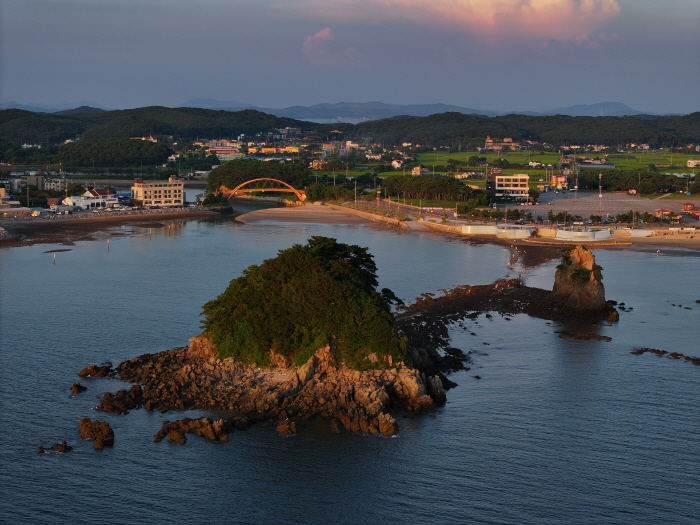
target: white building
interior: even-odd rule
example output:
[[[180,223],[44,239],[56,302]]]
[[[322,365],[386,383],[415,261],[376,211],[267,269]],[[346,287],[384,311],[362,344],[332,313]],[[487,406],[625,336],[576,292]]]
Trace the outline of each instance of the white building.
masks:
[[[691,167],[692,168],[696,167],[700,167],[700,160],[694,159],[689,159],[687,162],[687,167]]]
[[[116,196],[106,189],[91,189],[79,196],[73,196],[63,199],[62,204],[68,206],[72,206],[77,207],[83,210],[99,208],[115,207],[119,204]]]

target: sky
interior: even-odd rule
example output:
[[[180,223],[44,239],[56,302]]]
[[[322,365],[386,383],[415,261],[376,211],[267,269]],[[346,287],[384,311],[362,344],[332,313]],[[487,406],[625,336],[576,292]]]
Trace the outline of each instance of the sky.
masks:
[[[540,111],[572,105],[614,101],[650,113],[689,113],[700,110],[700,2],[696,0],[181,0],[0,0],[0,102],[57,104],[87,102],[114,109],[159,105],[177,106],[193,98],[210,98],[276,108],[324,103],[377,101],[398,104],[444,103],[485,110]]]

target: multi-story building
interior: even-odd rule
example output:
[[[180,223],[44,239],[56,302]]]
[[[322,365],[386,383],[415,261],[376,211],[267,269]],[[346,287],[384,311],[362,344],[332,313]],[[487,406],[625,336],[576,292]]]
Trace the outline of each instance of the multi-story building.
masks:
[[[430,171],[426,168],[419,166],[412,168],[411,174],[414,176],[428,176],[430,175]]]
[[[495,168],[486,177],[486,189],[490,191],[494,200],[502,200],[527,201],[529,198],[529,175],[525,174],[515,174],[509,175],[503,174],[501,169]]]
[[[154,205],[167,207],[176,206],[181,206],[184,202],[184,182],[174,177],[170,177],[168,181],[144,181],[140,179],[136,179],[131,189],[131,199],[136,205],[145,206],[150,206]]]

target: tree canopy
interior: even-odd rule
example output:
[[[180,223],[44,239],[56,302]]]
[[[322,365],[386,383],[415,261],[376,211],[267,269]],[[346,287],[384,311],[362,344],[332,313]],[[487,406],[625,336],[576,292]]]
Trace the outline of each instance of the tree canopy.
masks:
[[[297,189],[303,189],[306,185],[310,170],[297,164],[286,164],[261,161],[253,159],[240,159],[225,163],[210,172],[208,182],[209,191],[217,191],[222,184],[231,189],[247,181],[260,178],[273,178],[289,184]]]
[[[102,167],[112,167],[137,166],[141,163],[146,164],[161,164],[166,161],[171,151],[166,145],[142,140],[120,139],[97,139],[80,141],[59,146],[56,162],[61,162],[64,166],[81,167],[89,166]]]
[[[305,245],[296,245],[280,251],[276,257],[246,268],[241,276],[231,281],[224,293],[203,306],[203,329],[211,334],[220,358],[233,357],[241,361],[263,365],[269,364],[271,352],[284,356],[299,366],[321,347],[329,343],[335,345],[337,364],[357,369],[365,369],[388,365],[390,355],[393,362],[406,360],[406,345],[393,328],[394,319],[390,311],[390,303],[397,299],[389,289],[377,290],[376,264],[367,248],[339,243],[333,238],[312,236]]]

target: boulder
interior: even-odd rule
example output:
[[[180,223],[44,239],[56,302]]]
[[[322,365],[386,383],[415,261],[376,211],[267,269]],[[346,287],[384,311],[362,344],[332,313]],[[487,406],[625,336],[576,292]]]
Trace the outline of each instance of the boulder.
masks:
[[[446,403],[446,394],[440,377],[436,376],[426,378],[426,384],[428,393],[434,401],[435,403],[440,405]]]
[[[280,421],[276,427],[276,431],[282,436],[288,436],[296,434],[297,432],[296,424],[289,419],[285,419],[287,420]]]
[[[167,434],[168,442],[179,445],[184,444],[188,441],[184,433],[178,430],[172,430]]]
[[[93,448],[100,450],[106,446],[113,446],[114,442],[114,432],[110,427],[108,422],[96,420],[92,421],[88,418],[81,419],[79,424],[80,432],[80,436],[86,439],[95,441]]]
[[[74,383],[70,389],[74,394],[78,394],[82,392],[87,390],[87,387],[83,386],[79,383]]]

